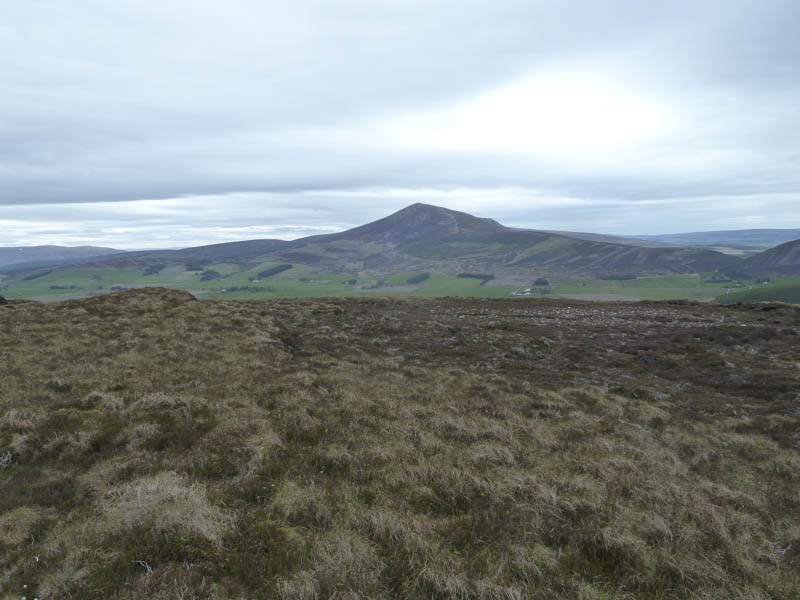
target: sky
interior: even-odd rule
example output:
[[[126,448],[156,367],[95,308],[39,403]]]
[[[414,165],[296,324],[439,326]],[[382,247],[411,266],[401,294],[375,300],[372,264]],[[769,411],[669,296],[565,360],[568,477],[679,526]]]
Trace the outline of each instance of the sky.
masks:
[[[338,231],[380,218],[416,201],[494,218],[509,226],[633,235],[728,229],[800,227],[800,6],[796,0],[425,0],[225,0],[83,0],[11,0],[3,3],[0,42],[0,246],[97,245],[129,249],[179,247],[254,238],[292,238]]]

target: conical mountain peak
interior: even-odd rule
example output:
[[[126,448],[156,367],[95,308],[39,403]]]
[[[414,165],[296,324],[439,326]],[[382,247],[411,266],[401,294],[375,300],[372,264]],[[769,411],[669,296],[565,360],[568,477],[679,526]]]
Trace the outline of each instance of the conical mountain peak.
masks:
[[[505,227],[492,219],[475,217],[466,213],[432,205],[415,203],[384,218],[350,230],[339,235],[352,239],[381,241],[398,243],[417,238],[427,238],[460,234],[486,234],[504,231]]]

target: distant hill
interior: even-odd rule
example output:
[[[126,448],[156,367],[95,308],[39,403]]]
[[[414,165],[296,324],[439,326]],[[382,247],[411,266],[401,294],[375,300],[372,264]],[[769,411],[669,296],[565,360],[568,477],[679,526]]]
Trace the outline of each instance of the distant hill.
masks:
[[[73,259],[79,259],[123,253],[126,252],[112,248],[88,246],[70,247],[51,245],[16,247],[0,247],[0,266],[14,264],[32,262],[52,262]]]
[[[800,275],[800,239],[777,246],[747,259],[741,263],[740,269],[751,276],[756,277],[772,274],[781,275]]]
[[[248,268],[264,262],[277,262],[304,265],[329,273],[366,272],[381,274],[417,271],[491,273],[496,275],[519,276],[532,274],[595,276],[599,274],[662,275],[730,270],[738,267],[741,259],[706,249],[670,246],[666,244],[591,234],[518,229],[506,227],[494,220],[427,204],[414,204],[382,219],[339,233],[307,237],[292,241],[272,240],[254,240],[167,251],[134,252],[96,259],[84,259],[72,262],[70,266],[140,266],[157,263],[197,262],[201,264],[216,262],[234,262]]]
[[[800,229],[750,229],[746,230],[713,231],[657,235],[637,235],[631,237],[677,245],[690,246],[710,246],[749,249],[762,249],[774,247],[785,242],[800,239]]]
[[[127,253],[123,255],[110,257],[106,262],[114,266],[119,266],[124,263],[136,264],[158,262],[158,261],[177,262],[191,261],[206,264],[214,262],[231,262],[236,263],[278,250],[287,244],[287,241],[275,239],[261,239],[221,243],[174,250],[161,250]]]
[[[624,237],[593,233],[581,232],[574,232],[554,230],[536,230],[548,233],[590,241],[594,241],[640,247],[673,247],[684,244],[669,243],[657,240],[652,240],[634,237]]]
[[[289,242],[283,240],[265,239],[222,243],[174,250],[155,250],[126,252],[118,250],[116,254],[67,258],[48,261],[40,260],[2,266],[2,273],[21,273],[29,270],[51,268],[84,267],[111,267],[115,268],[142,267],[158,263],[196,263],[202,265],[223,262],[239,263],[276,250]]]

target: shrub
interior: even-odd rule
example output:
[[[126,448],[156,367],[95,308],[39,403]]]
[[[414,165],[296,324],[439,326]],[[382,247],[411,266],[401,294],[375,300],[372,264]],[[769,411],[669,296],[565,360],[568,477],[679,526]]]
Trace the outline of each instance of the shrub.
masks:
[[[414,284],[419,283],[426,280],[430,278],[430,272],[424,272],[411,276],[405,281],[410,284]]]

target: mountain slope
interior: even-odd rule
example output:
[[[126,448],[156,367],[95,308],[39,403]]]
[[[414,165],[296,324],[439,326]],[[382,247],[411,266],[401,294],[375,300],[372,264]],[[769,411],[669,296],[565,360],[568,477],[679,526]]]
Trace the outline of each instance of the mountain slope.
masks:
[[[112,248],[88,246],[70,247],[51,245],[16,247],[0,247],[0,266],[14,264],[30,262],[52,262],[73,259],[79,259],[113,254],[124,253],[124,251]]]
[[[586,240],[541,232],[513,232],[508,231],[488,236],[476,236],[469,240],[461,236],[451,236],[432,246],[418,243],[407,245],[407,251],[412,255],[466,260],[485,267],[528,268],[553,273],[592,274],[603,273],[664,274],[706,272],[737,265],[740,260],[711,251],[686,248],[661,248],[639,247]]]
[[[785,275],[800,275],[800,239],[789,242],[760,253],[743,261],[741,268],[744,272],[754,277],[765,276],[770,274]]]
[[[221,243],[174,250],[161,250],[138,253],[130,253],[125,256],[113,257],[112,260],[122,261],[128,259],[154,261],[158,260],[169,261],[195,261],[200,263],[221,262],[240,262],[266,253],[273,252],[285,246],[288,242],[284,240],[274,239],[258,239],[242,241]]]

